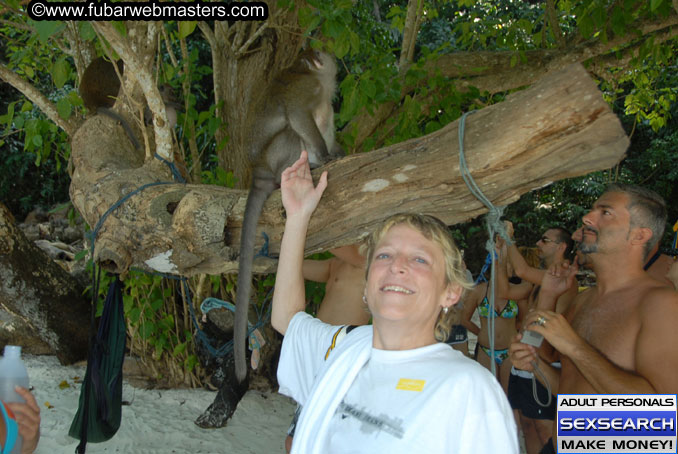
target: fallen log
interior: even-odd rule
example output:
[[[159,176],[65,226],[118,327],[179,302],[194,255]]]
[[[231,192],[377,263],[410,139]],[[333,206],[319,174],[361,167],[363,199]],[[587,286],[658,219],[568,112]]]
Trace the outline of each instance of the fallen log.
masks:
[[[559,180],[611,167],[622,159],[629,142],[619,122],[582,66],[576,64],[546,76],[529,88],[511,95],[503,102],[477,111],[466,120],[465,149],[468,166],[478,186],[495,205],[506,205],[518,199],[521,194]],[[458,120],[429,135],[363,154],[352,155],[331,163],[315,172],[329,170],[329,185],[311,221],[306,246],[307,254],[355,242],[364,237],[384,216],[401,211],[413,211],[435,215],[450,225],[462,222],[484,213],[486,209],[466,188],[459,171]],[[158,184],[135,194],[109,215],[98,234],[94,259],[110,271],[121,273],[133,265],[152,270],[185,275],[201,273],[217,274],[237,271],[238,246],[247,191],[202,185]],[[145,184],[170,181],[170,172],[156,160],[146,162],[120,134],[111,134],[103,118],[93,117],[73,136],[71,199],[90,225],[94,226],[115,202]],[[284,224],[284,214],[278,190],[266,202],[257,233],[267,233],[269,253],[277,254]],[[271,272],[275,262],[261,257],[255,263],[255,272]],[[258,249],[264,243],[263,235],[259,235]]]

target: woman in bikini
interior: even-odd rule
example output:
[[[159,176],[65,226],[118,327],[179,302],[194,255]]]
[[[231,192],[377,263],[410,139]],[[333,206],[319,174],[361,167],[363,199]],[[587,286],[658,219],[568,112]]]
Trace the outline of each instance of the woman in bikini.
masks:
[[[490,304],[490,289],[487,281],[477,284],[464,300],[462,319],[462,324],[470,331],[478,336],[478,340],[476,356],[477,361],[489,370],[493,369],[490,361],[494,360],[496,376],[505,392],[507,392],[509,375],[512,365],[509,358],[508,349],[512,339],[516,335],[522,319],[526,313],[527,301],[523,299],[515,299],[514,294],[529,294],[532,285],[517,278],[507,278],[512,271],[507,263],[505,251],[500,251],[496,266],[496,275],[495,302],[493,309]],[[493,357],[490,345],[490,318],[494,315],[494,353]],[[480,318],[480,327],[470,319],[477,308]],[[509,282],[508,288],[500,284],[500,282]]]

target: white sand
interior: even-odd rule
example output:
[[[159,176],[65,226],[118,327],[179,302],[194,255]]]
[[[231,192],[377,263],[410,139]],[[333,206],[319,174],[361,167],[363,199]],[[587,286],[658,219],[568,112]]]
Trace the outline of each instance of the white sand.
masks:
[[[249,390],[226,427],[219,429],[201,429],[192,422],[212,403],[216,393],[203,390],[149,390],[137,389],[124,382],[122,399],[130,402],[130,406],[123,406],[121,427],[116,435],[108,442],[87,444],[87,453],[170,454],[223,454],[255,454],[284,453],[285,434],[294,412],[295,404],[289,399],[276,393],[262,393]],[[26,355],[24,359],[38,404],[41,408],[41,439],[36,454],[73,454],[78,442],[67,435],[78,405],[81,384],[74,384],[74,377],[84,378],[85,368],[81,366],[61,366],[55,357]],[[63,389],[59,386],[65,380],[70,386]]]

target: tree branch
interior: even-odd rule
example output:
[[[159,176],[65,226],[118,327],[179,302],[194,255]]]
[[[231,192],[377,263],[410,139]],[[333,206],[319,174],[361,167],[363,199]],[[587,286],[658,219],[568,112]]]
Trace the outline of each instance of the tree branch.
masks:
[[[611,39],[604,43],[593,39],[573,47],[561,49],[537,49],[524,52],[527,62],[523,63],[519,58],[517,64],[511,67],[511,61],[520,52],[512,51],[457,52],[445,55],[427,64],[424,69],[431,73],[437,70],[444,76],[454,80],[458,90],[474,87],[483,92],[495,93],[512,90],[530,85],[550,71],[561,69],[573,63],[581,63],[607,56],[610,52],[628,45],[634,45],[638,40],[638,34],[629,33],[624,36]],[[379,129],[388,118],[397,114],[397,103],[385,103],[376,108],[373,114],[364,113],[355,117],[346,127],[355,135],[355,149],[361,149],[363,143]],[[667,39],[677,35],[678,15],[671,15],[661,20],[649,20],[636,25],[642,37],[664,31]],[[403,87],[402,96],[410,94],[415,87]]]
[[[113,49],[120,55],[124,62],[126,79],[131,75],[139,83],[147,104],[153,115],[153,123],[155,139],[155,152],[164,159],[171,162],[174,160],[173,153],[173,141],[165,106],[158,87],[153,77],[151,68],[153,64],[152,53],[144,55],[141,50],[134,51],[129,37],[136,36],[135,49],[155,49],[154,43],[157,42],[159,30],[150,23],[138,23],[126,22],[127,27],[135,27],[135,34],[129,33],[126,40],[115,30],[110,22],[92,22],[93,27],[108,41]]]
[[[72,136],[80,125],[72,117],[67,120],[63,119],[58,113],[54,104],[36,88],[31,84],[21,78],[3,64],[0,64],[0,78],[18,90],[31,101],[52,121],[70,136]]]
[[[555,4],[554,0],[546,0],[545,7],[545,13],[547,17],[553,33],[554,37],[560,48],[565,48],[567,45],[565,38],[561,30],[556,12]]]
[[[468,165],[480,189],[496,205],[509,204],[525,192],[560,179],[611,167],[623,157],[628,141],[618,120],[583,67],[573,65],[564,70],[555,72],[526,90],[510,95],[504,102],[484,108],[468,118],[464,143]],[[329,185],[312,220],[306,245],[307,254],[357,242],[385,216],[401,210],[435,214],[448,224],[462,222],[485,212],[485,207],[470,194],[459,174],[458,121],[429,135],[368,153],[356,154],[328,164]],[[214,186],[164,184],[150,187],[131,197],[108,217],[97,237],[94,260],[115,272],[125,271],[132,264],[153,270],[186,275],[202,273],[216,274],[237,271],[237,255],[247,192]],[[136,154],[119,146],[120,137],[105,137],[98,129],[96,116],[86,128],[80,128],[73,139],[71,199],[90,225],[94,225],[115,202],[146,182],[170,181],[166,169],[153,161],[144,163]],[[274,254],[278,251],[284,223],[280,192],[276,191],[266,203],[258,227],[258,250],[263,244],[261,232],[267,232],[269,250]],[[256,272],[271,272],[272,260],[260,259],[255,262]]]
[[[408,3],[407,13],[404,27],[400,58],[399,63],[399,68],[404,69],[413,61],[416,41],[418,35],[420,24],[420,20],[423,10],[423,0],[409,0]],[[402,69],[400,74],[403,74]]]

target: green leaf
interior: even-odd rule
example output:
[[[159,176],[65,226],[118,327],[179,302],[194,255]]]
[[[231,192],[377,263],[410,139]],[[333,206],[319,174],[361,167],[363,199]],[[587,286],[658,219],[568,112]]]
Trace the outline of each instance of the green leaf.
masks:
[[[73,90],[68,93],[67,98],[71,105],[74,106],[82,106],[84,105],[82,99],[77,92],[78,91]]]
[[[61,58],[53,65],[52,70],[52,77],[56,87],[58,88],[62,88],[69,78],[70,68],[68,63],[65,58]]]
[[[581,17],[578,22],[579,30],[582,36],[588,39],[593,33],[594,29],[594,25],[591,17],[588,14]]]
[[[41,21],[37,22],[33,21],[28,21],[32,23],[37,33],[38,39],[43,43],[47,43],[50,37],[57,34],[65,27],[63,21]]]
[[[118,32],[121,36],[126,37],[127,35],[127,31],[125,23],[121,21],[112,21],[111,23],[112,25]]]
[[[161,299],[157,299],[151,302],[151,308],[156,312],[163,307],[163,300]]]
[[[173,356],[176,356],[181,354],[185,351],[187,346],[185,342],[180,344],[179,344],[174,348],[173,352]]]
[[[41,135],[39,134],[37,134],[32,137],[32,142],[35,147],[41,147],[43,144],[43,139]]]
[[[131,324],[137,324],[139,321],[141,314],[141,309],[137,307],[133,307],[129,312],[128,317]]]
[[[189,356],[184,363],[186,368],[189,372],[191,372],[199,362],[197,356],[195,355],[189,355]]]
[[[86,21],[77,22],[80,33],[81,38],[86,41],[91,41],[96,38],[96,34],[90,23]]]
[[[4,115],[0,115],[0,124],[4,124],[9,128],[11,125],[13,120],[14,114],[14,102],[13,102],[8,105],[8,112]]]
[[[298,16],[299,25],[304,29],[310,29],[312,21],[316,22],[315,27],[319,23],[316,19],[315,15],[312,10],[308,7],[304,7],[299,9]]]
[[[339,39],[335,41],[334,51],[337,57],[341,59],[342,58],[347,55],[350,50],[350,45],[351,47],[350,41],[345,39]]]
[[[195,29],[197,25],[197,21],[179,21],[178,23],[179,35],[179,39],[183,39],[192,34]]]
[[[661,6],[663,0],[651,0],[650,5],[651,11],[654,12]]]
[[[322,29],[324,35],[336,39],[341,37],[344,28],[341,23],[335,20],[328,20],[323,23]],[[335,45],[339,45],[338,41]]]
[[[616,36],[624,36],[626,32],[626,25],[624,13],[622,9],[617,6],[615,6],[613,10],[611,19],[612,25],[612,30]]]
[[[62,98],[57,101],[57,110],[61,118],[66,119],[70,118],[72,111],[72,106],[70,102],[69,102],[67,98]]]
[[[361,92],[367,96],[372,99],[376,96],[377,88],[376,90],[376,85],[373,80],[369,79],[365,80],[361,80],[360,86]]]
[[[139,333],[142,339],[147,339],[151,337],[155,332],[155,327],[156,326],[151,323],[143,323],[140,327]]]

